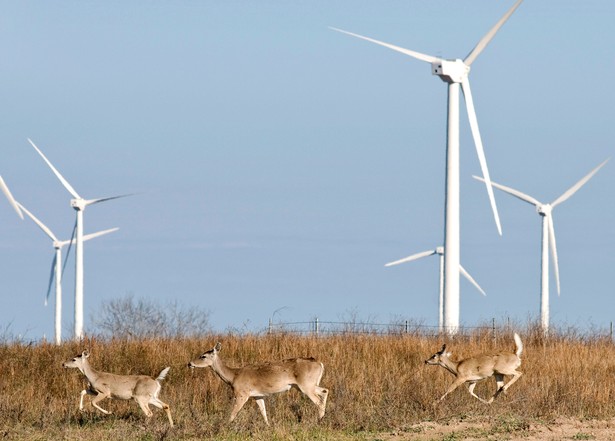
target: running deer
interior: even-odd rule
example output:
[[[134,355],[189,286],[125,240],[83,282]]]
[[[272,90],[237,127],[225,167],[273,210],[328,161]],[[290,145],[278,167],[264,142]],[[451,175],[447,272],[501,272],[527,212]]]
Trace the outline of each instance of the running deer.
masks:
[[[456,377],[455,381],[451,384],[446,392],[440,399],[440,401],[462,384],[467,383],[470,394],[482,402],[490,405],[500,393],[504,392],[521,377],[522,373],[516,370],[521,364],[520,356],[523,349],[523,345],[519,335],[515,333],[514,338],[516,349],[514,353],[508,352],[503,352],[493,355],[484,354],[455,362],[450,359],[451,352],[445,352],[446,346],[444,344],[441,350],[424,362],[427,364],[434,365],[438,365],[446,369]],[[497,389],[494,394],[488,401],[481,398],[474,393],[475,384],[479,381],[490,377],[495,376],[497,385]],[[504,384],[504,375],[512,375],[513,377],[508,383]]]
[[[216,374],[227,384],[232,388],[234,395],[234,403],[231,413],[229,422],[233,421],[243,406],[250,397],[254,398],[267,425],[269,425],[264,400],[269,395],[287,391],[294,386],[306,395],[315,403],[319,410],[319,419],[324,416],[328,394],[328,390],[319,386],[320,381],[324,371],[324,365],[313,358],[296,358],[275,362],[244,366],[240,368],[229,367],[218,355],[222,345],[218,342],[214,348],[204,353],[197,359],[189,362],[188,367],[193,368],[200,368],[211,367]]]
[[[88,394],[96,396],[90,400],[93,406],[105,414],[112,413],[98,406],[99,402],[107,398],[113,398],[127,400],[134,399],[139,405],[147,417],[151,417],[153,413],[149,407],[149,403],[166,411],[170,426],[174,426],[169,406],[158,398],[161,388],[161,381],[164,380],[169,371],[170,367],[163,369],[156,379],[145,375],[119,375],[97,371],[91,367],[88,361],[90,353],[86,350],[71,360],[63,363],[64,368],[78,368],[88,381],[88,386],[81,392],[79,410],[83,411],[84,396]]]

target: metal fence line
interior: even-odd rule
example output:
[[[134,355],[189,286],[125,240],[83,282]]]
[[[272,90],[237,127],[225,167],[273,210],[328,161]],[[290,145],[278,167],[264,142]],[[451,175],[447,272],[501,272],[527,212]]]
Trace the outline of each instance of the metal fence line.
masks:
[[[447,333],[436,326],[419,324],[407,320],[400,322],[387,323],[348,321],[323,321],[317,318],[307,321],[283,322],[273,322],[271,318],[264,333],[269,334],[282,333],[319,336],[317,335],[355,334],[378,335],[417,334],[427,336],[440,336]],[[490,334],[494,341],[501,335],[507,335],[514,331],[509,317],[502,323],[498,323],[494,317],[490,325],[468,326],[459,326],[457,334],[461,336],[480,331]],[[607,332],[599,332],[595,330],[589,334],[601,338],[608,338],[613,342],[614,334],[614,325],[612,321]]]

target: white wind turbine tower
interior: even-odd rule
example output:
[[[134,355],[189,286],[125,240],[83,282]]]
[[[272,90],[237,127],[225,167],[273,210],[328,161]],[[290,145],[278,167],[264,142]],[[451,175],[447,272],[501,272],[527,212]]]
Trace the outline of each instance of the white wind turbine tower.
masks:
[[[501,236],[501,226],[491,184],[479,130],[468,78],[471,66],[502,26],[524,0],[518,0],[477,44],[465,59],[444,59],[424,54],[336,28],[331,29],[383,46],[414,58],[431,64],[432,74],[440,77],[448,86],[447,144],[446,157],[445,223],[444,245],[445,249],[444,262],[444,326],[451,335],[457,332],[459,324],[459,276],[460,246],[459,166],[459,94],[460,84],[463,91],[470,125],[489,198],[498,231]]]
[[[96,199],[85,199],[80,196],[68,182],[58,171],[34,143],[28,138],[29,142],[40,155],[63,185],[73,197],[71,200],[71,205],[76,212],[75,241],[75,313],[74,336],[77,341],[83,339],[83,276],[84,272],[83,267],[83,212],[87,206],[102,202],[127,196],[123,195]]]
[[[17,202],[18,207],[29,217],[33,220],[36,224],[52,241],[53,246],[55,250],[49,282],[45,300],[45,305],[47,305],[51,287],[55,278],[55,341],[57,345],[61,344],[61,334],[62,316],[61,312],[62,306],[62,291],[61,284],[63,268],[62,265],[62,248],[66,245],[76,243],[75,239],[61,241],[57,239],[53,232],[21,204]],[[118,230],[118,227],[82,236],[84,241],[110,233]]]
[[[550,248],[553,260],[553,266],[558,296],[560,293],[560,286],[558,261],[552,211],[555,207],[568,199],[575,193],[608,162],[608,158],[579,181],[551,203],[545,204],[526,194],[506,186],[492,182],[493,186],[516,197],[521,200],[535,206],[537,212],[542,218],[541,264],[541,301],[540,306],[541,326],[544,333],[548,333],[549,323],[549,248]],[[476,180],[485,181],[481,177],[474,176]]]
[[[438,254],[440,262],[439,271],[439,315],[438,328],[440,333],[444,330],[443,309],[444,287],[444,247],[440,246],[433,250],[430,250],[414,254],[410,256],[385,264],[386,267],[388,267],[416,260]],[[460,263],[459,270],[462,275],[476,287],[481,294],[486,295],[486,293],[463,267]]]

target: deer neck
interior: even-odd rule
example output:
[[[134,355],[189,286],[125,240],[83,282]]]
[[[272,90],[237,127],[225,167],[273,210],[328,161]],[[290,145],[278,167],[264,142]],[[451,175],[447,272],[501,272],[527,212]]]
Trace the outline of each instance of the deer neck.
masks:
[[[455,376],[459,375],[458,374],[458,368],[459,362],[455,362],[450,359],[450,358],[446,357],[442,357],[439,362],[440,365]]]
[[[212,363],[212,368],[217,375],[227,384],[232,385],[236,375],[237,370],[230,367],[225,363],[218,357],[215,357],[213,364]]]
[[[94,368],[93,369],[87,360],[88,359],[85,359],[79,369],[82,373],[87,378],[90,383],[92,383],[98,378],[99,374]]]

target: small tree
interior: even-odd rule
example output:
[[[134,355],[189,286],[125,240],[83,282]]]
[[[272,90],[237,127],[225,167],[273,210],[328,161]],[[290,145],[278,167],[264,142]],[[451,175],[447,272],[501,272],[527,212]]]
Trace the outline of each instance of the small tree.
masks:
[[[130,294],[125,297],[103,302],[96,315],[92,319],[93,324],[104,335],[127,339],[142,339],[158,337],[168,338],[179,337],[193,337],[209,333],[211,329],[209,322],[209,312],[196,307],[183,307],[176,301],[169,302],[163,305],[152,300],[142,298],[136,299]]]

